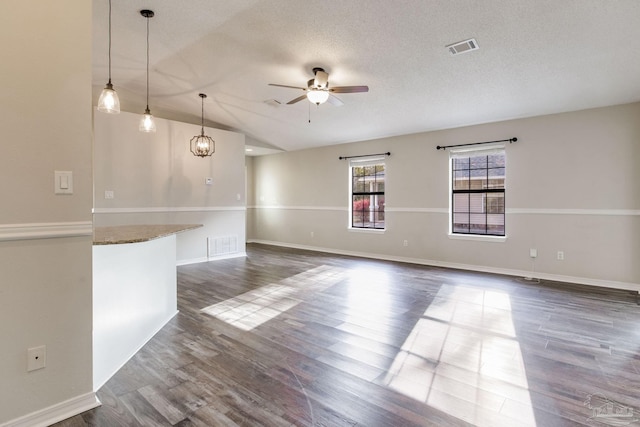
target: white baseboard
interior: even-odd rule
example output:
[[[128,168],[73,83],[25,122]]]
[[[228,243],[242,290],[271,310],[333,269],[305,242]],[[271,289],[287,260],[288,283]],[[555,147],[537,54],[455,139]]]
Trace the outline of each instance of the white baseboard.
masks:
[[[200,263],[209,261],[207,257],[198,257],[200,258],[185,259],[181,260],[177,260],[176,265],[179,266]]]
[[[214,261],[226,259],[245,257],[247,256],[246,251],[241,251],[243,252],[238,252],[230,254],[226,254],[217,256],[207,257],[203,257],[190,259],[178,260],[176,264],[178,266],[182,266],[186,265],[206,262],[210,261]]]
[[[230,254],[226,254],[217,256],[213,256],[208,258],[208,261],[213,261],[227,259],[238,258],[245,257],[247,256],[246,252],[242,251],[243,252],[238,252]]]
[[[255,243],[306,250],[358,257],[400,262],[457,269],[492,273],[497,274],[520,277],[527,277],[552,281],[580,284],[592,286],[635,291],[640,293],[640,284],[636,283],[605,280],[581,277],[560,275],[538,272],[532,273],[531,271],[519,270],[448,262],[415,258],[403,257],[381,254],[327,248],[264,240],[251,239],[246,243]]]
[[[15,419],[0,425],[0,427],[45,427],[102,405],[94,392],[90,392],[59,403]]]

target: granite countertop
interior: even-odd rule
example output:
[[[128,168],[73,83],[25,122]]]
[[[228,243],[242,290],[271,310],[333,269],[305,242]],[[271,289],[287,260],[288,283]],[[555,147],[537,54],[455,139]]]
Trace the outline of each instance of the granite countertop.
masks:
[[[143,242],[198,228],[204,226],[201,224],[159,224],[155,225],[132,225],[116,226],[94,227],[93,245],[101,245],[122,244]]]

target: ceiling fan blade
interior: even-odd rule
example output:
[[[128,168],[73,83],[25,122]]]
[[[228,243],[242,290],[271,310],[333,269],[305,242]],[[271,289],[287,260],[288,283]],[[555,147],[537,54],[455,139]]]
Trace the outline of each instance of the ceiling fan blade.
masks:
[[[306,95],[302,95],[288,102],[287,101],[287,105],[295,104],[296,103],[302,100],[307,98],[307,96]]]
[[[326,101],[333,105],[338,107],[344,105],[344,104],[340,99],[335,96],[331,94],[330,93],[328,100]]]
[[[344,86],[342,87],[337,87],[329,88],[330,93],[331,92],[338,93],[351,93],[368,92],[369,90],[368,86]]]
[[[286,85],[274,84],[267,84],[271,86],[272,86],[288,88],[303,90],[306,90],[306,88],[299,87]]]

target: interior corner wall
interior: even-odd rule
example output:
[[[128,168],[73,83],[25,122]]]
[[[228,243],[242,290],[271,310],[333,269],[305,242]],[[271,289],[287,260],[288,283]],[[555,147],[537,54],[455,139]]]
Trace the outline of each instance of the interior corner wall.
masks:
[[[255,202],[255,197],[254,193],[255,189],[254,168],[254,157],[246,156],[245,159],[246,181],[247,195],[246,228],[246,235],[248,240],[250,236],[255,236],[255,210],[253,205]]]
[[[253,162],[254,197],[249,202],[254,223],[248,240],[281,245],[413,262],[537,277],[555,280],[640,290],[640,167],[640,102],[588,110],[401,136],[258,157]],[[506,211],[506,242],[495,242],[451,239],[448,233],[449,209],[449,157],[446,151],[436,150],[436,146],[506,139],[517,136],[518,142],[507,144]],[[391,151],[386,160],[385,233],[349,230],[348,164],[338,156],[371,154]],[[536,248],[539,256],[533,260],[529,255],[529,248]],[[564,252],[564,260],[558,260],[558,251]]]
[[[198,158],[190,152],[189,141],[202,130],[200,126],[164,119],[156,118],[157,131],[153,133],[138,132],[139,115],[122,111],[119,115],[94,114],[94,225],[99,226],[138,224],[204,224],[201,228],[177,234],[177,255],[179,265],[245,253],[246,229],[245,158],[243,134],[205,127],[205,133],[215,140],[215,153],[210,157]],[[208,238],[217,239],[233,239],[236,243],[234,253],[214,253],[209,251]],[[105,191],[112,192],[114,198],[105,198]],[[212,179],[211,185],[206,183],[207,177]]]
[[[0,3],[0,38],[3,52],[0,69],[4,84],[0,98],[0,115],[2,134],[0,146],[0,194],[3,200],[0,219],[0,426],[53,407],[92,395],[91,313],[92,299],[91,251],[92,247],[91,209],[92,205],[91,116],[91,3],[84,0],[7,0]],[[27,348],[46,345],[46,368],[27,373]],[[56,170],[73,172],[73,195],[54,195],[54,174]]]

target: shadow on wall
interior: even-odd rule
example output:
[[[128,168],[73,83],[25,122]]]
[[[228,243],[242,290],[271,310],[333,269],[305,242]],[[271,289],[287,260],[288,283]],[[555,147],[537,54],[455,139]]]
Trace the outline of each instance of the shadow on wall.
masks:
[[[193,189],[193,184],[189,178],[184,174],[184,162],[187,161],[185,151],[183,148],[183,141],[176,141],[173,121],[168,123],[169,129],[169,140],[166,149],[166,154],[168,158],[169,171],[166,171],[166,178],[163,193],[163,199],[167,200],[167,206],[180,206],[184,202],[189,201],[191,197]],[[163,161],[158,164],[164,164]]]

